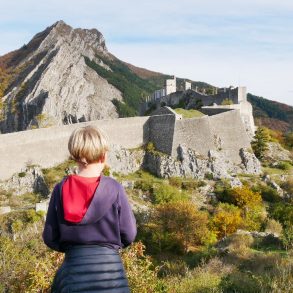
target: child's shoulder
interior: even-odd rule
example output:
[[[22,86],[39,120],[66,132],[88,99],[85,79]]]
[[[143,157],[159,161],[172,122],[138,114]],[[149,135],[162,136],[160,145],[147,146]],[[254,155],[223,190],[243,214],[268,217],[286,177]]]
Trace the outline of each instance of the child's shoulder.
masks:
[[[116,187],[120,189],[121,187],[122,189],[122,184],[119,182],[114,178],[109,176],[103,175],[102,176],[102,180],[103,180],[109,184]]]

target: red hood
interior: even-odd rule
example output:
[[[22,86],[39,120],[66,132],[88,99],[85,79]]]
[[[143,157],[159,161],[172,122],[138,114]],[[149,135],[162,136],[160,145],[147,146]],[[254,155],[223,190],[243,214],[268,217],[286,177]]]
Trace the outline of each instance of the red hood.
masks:
[[[83,177],[76,175],[69,175],[63,185],[62,190],[62,196],[64,215],[65,220],[71,222],[75,223],[79,223],[83,218],[86,213],[89,206],[95,193],[95,191],[100,181],[100,177]]]

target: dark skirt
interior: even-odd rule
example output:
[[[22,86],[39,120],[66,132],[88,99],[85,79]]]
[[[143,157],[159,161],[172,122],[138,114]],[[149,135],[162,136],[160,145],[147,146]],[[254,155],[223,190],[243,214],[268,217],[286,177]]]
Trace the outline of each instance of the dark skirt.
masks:
[[[96,245],[81,245],[79,246],[73,246],[66,251],[64,262],[58,270],[55,276],[52,287],[52,293],[63,293],[80,292],[84,293],[88,292],[123,293],[129,293],[130,291],[121,259],[118,251],[109,248]]]

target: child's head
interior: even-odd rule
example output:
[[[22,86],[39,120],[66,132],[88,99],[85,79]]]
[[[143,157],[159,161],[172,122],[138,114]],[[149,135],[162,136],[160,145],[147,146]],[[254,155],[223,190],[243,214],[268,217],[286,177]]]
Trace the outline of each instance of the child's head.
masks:
[[[95,127],[91,126],[84,126],[86,127],[81,127],[74,130],[69,139],[68,145],[68,149],[70,153],[72,159],[80,163],[85,164],[89,164],[101,162],[104,162],[106,152],[109,150],[107,141],[105,137],[100,130]]]

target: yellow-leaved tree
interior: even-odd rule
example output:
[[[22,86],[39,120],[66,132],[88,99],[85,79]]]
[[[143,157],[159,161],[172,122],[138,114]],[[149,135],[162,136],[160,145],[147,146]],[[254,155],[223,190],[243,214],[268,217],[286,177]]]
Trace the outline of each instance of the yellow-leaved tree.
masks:
[[[241,216],[241,209],[238,207],[234,205],[226,203],[220,203],[215,210],[215,213],[212,219],[212,226],[217,235],[219,239],[235,232],[239,228],[240,228],[243,223],[243,220]]]

